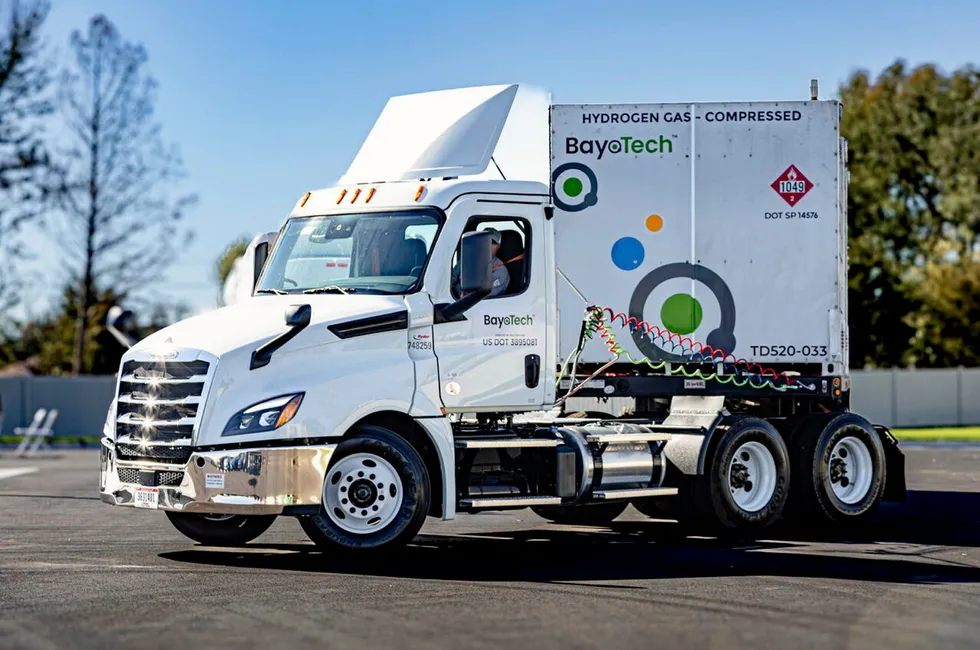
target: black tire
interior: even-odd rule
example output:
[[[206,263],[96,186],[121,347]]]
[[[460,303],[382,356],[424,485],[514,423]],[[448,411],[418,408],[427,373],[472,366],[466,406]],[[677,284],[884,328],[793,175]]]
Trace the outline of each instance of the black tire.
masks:
[[[343,512],[328,515],[326,499],[322,499],[320,510],[316,515],[300,517],[301,526],[311,540],[319,546],[328,548],[366,551],[371,549],[390,548],[405,545],[412,541],[424,523],[430,507],[431,492],[429,476],[422,457],[412,445],[392,431],[378,426],[360,426],[353,436],[343,441],[334,452],[325,479],[325,486],[340,473],[336,469],[341,461],[355,454],[368,454],[385,461],[393,468],[401,484],[401,501],[393,515],[393,519],[377,530],[361,533],[347,530],[335,521]],[[373,504],[379,505],[386,495],[383,490],[374,496]]]
[[[185,536],[204,545],[215,546],[240,546],[252,541],[268,530],[276,519],[277,515],[208,515],[193,513],[166,511],[166,515],[174,527]]]
[[[614,502],[572,506],[533,506],[532,511],[539,516],[558,524],[570,525],[601,526],[608,525],[625,511],[629,505],[629,501]]]
[[[793,438],[792,455],[794,478],[787,515],[789,519],[800,524],[860,525],[867,522],[875,513],[883,496],[886,479],[886,463],[883,445],[872,425],[861,416],[851,413],[814,415],[803,422]],[[831,470],[832,463],[840,467],[840,456],[834,457],[835,446],[844,438],[864,444],[872,467],[868,488],[863,497],[851,503],[844,502],[833,490],[833,481],[839,485],[860,479],[853,474],[849,476]]]
[[[742,417],[735,420],[725,429],[720,429],[715,433],[719,437],[710,450],[704,476],[690,477],[687,487],[688,502],[695,511],[690,515],[684,514],[682,518],[723,534],[732,533],[749,536],[771,526],[779,520],[787,502],[790,487],[791,467],[788,450],[785,443],[777,431],[767,421],[753,417]],[[772,476],[774,480],[773,492],[764,504],[750,511],[739,506],[732,494],[729,470],[735,455],[743,445],[752,442],[759,443],[768,453],[774,462],[775,471]],[[748,492],[759,486],[746,484],[739,489]],[[762,480],[761,476],[753,477],[749,475],[749,480]]]

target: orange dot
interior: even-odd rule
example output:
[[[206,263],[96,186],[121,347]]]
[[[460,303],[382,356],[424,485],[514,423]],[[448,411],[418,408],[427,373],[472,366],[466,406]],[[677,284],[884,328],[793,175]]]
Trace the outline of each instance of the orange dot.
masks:
[[[654,214],[649,216],[646,220],[646,226],[650,231],[655,232],[659,231],[663,226],[663,220],[661,216]]]

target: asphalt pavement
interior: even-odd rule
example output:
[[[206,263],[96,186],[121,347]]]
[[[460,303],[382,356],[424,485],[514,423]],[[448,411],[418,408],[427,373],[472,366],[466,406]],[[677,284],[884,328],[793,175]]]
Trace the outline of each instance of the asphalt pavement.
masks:
[[[98,451],[52,450],[26,460],[0,449],[0,648],[342,648],[346,649],[473,648],[760,648],[963,648],[980,646],[980,448],[906,447],[910,502],[884,508],[872,526],[847,537],[793,536],[775,533],[768,539],[745,544],[686,536],[676,523],[650,520],[631,509],[608,528],[564,527],[547,523],[529,511],[463,516],[451,523],[431,519],[413,545],[380,561],[351,563],[316,551],[294,519],[283,518],[245,550],[198,546],[171,527],[163,513],[111,507],[98,500]]]

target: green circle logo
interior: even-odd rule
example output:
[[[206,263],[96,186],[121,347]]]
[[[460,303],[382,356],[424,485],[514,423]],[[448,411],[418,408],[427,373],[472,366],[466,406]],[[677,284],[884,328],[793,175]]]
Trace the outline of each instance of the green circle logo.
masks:
[[[563,190],[568,196],[577,197],[583,191],[583,183],[578,177],[571,177],[566,179],[563,185]]]
[[[587,166],[578,162],[566,162],[553,170],[551,184],[552,200],[557,208],[566,212],[578,212],[597,204],[597,179],[594,172]]]
[[[661,308],[661,321],[670,332],[682,335],[686,335],[695,331],[701,323],[703,316],[702,307],[697,299],[688,294],[678,293],[665,300]]]

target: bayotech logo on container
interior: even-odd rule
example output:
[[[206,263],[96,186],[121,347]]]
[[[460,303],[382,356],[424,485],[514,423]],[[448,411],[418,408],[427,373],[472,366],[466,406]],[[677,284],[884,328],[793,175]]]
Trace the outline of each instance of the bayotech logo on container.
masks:
[[[635,155],[648,154],[660,154],[673,153],[673,140],[663,135],[646,138],[647,137],[623,136],[612,139],[581,139],[569,136],[565,138],[565,154],[593,156],[599,161],[606,155],[627,154]]]
[[[568,212],[577,212],[597,204],[597,179],[595,174],[586,164],[575,162],[568,162],[557,167],[552,173],[552,195],[555,205],[562,210]]]

